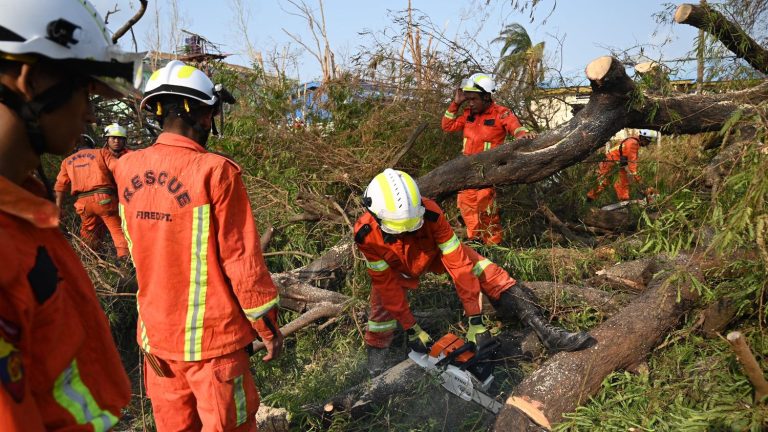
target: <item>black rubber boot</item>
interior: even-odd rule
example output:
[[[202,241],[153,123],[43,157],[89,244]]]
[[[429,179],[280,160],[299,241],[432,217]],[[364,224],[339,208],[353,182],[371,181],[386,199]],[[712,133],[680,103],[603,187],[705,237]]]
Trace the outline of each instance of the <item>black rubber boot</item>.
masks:
[[[589,347],[594,343],[594,339],[586,332],[569,332],[553,325],[545,318],[543,312],[536,303],[533,293],[518,282],[517,284],[504,291],[498,300],[492,302],[495,308],[500,308],[513,313],[524,323],[532,328],[546,349],[551,353],[563,351],[578,351]]]
[[[370,376],[373,377],[380,375],[386,368],[389,349],[387,348],[378,348],[370,346],[366,346],[367,354],[367,368]]]

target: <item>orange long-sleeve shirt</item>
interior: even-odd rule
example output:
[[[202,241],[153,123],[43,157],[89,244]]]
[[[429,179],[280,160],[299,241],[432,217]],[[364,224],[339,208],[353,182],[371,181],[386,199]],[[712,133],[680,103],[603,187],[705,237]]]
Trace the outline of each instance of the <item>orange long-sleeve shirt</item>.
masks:
[[[452,101],[442,118],[441,125],[442,129],[448,132],[463,131],[463,146],[462,151],[465,156],[478,153],[494,148],[503,143],[507,135],[511,135],[518,139],[529,132],[519,121],[512,111],[493,102],[484,113],[472,117],[469,109],[465,109],[461,115],[458,114],[459,105]]]
[[[367,260],[367,270],[375,287],[380,290],[384,308],[399,321],[405,330],[415,325],[415,319],[410,309],[403,287],[409,284],[408,288],[415,288],[421,275],[428,271],[441,272],[443,267],[435,264],[441,262],[453,280],[458,294],[467,315],[475,315],[481,312],[479,301],[480,283],[477,277],[472,273],[474,265],[466,254],[439,206],[433,200],[422,198],[423,203],[427,211],[423,226],[415,232],[396,236],[388,243],[373,216],[368,213],[363,214],[356,222],[355,229],[357,246]]]
[[[110,172],[114,173],[115,167],[118,160],[123,156],[134,151],[125,147],[120,153],[116,155],[106,146],[100,149],[107,166]]]
[[[181,135],[162,133],[152,147],[125,155],[118,160],[115,171],[123,228],[136,269],[138,284],[138,304],[139,314],[137,340],[144,350],[170,360],[195,361],[216,357],[243,348],[255,338],[255,328],[263,339],[271,339],[272,335],[261,318],[268,314],[274,324],[279,297],[261,253],[259,237],[239,167],[227,158],[208,152],[197,143]]]
[[[42,195],[42,185],[31,177],[23,188],[6,181],[0,182],[0,196],[14,195],[15,200],[0,200],[0,260],[3,264],[0,273],[0,386],[0,430],[6,432],[30,432],[46,430],[87,431],[106,431],[116,424],[122,410],[131,398],[130,385],[113,342],[108,324],[87,274],[78,258],[58,228],[40,228],[35,225],[50,226],[50,217],[40,218],[40,214],[51,214],[30,191]],[[39,211],[18,207],[40,206]],[[24,219],[11,214],[24,215]]]
[[[625,159],[627,171],[634,176],[636,181],[640,181],[641,180],[637,172],[638,153],[639,153],[640,144],[638,139],[634,137],[630,137],[625,139],[618,144],[610,148],[605,154],[607,161],[618,162],[620,163],[623,156]]]
[[[110,171],[101,149],[82,149],[62,161],[60,170],[53,190],[59,192],[65,192],[70,189],[72,195],[93,191],[93,190],[105,188],[114,189],[115,185]]]

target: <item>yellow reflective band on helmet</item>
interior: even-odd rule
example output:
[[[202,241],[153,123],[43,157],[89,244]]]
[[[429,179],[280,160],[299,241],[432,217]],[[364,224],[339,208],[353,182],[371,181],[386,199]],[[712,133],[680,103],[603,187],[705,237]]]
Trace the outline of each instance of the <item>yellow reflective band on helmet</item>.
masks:
[[[188,65],[185,65],[181,67],[177,73],[177,77],[181,79],[185,79],[191,77],[193,73],[197,70],[193,67]]]
[[[455,119],[456,118],[456,114],[449,111],[445,111],[444,117],[451,119]]]
[[[464,86],[462,88],[463,91],[478,92],[483,92],[483,90],[477,86],[476,85],[477,80],[485,78],[489,79],[491,78],[485,75],[476,75],[478,76],[473,76],[472,79],[468,79]]]
[[[492,263],[489,259],[484,259],[479,261],[473,266],[472,272],[475,276],[479,277],[484,271],[486,267]]]
[[[483,150],[486,151],[491,149],[491,142],[484,142],[484,146]]]
[[[184,361],[201,361],[204,321],[206,305],[208,274],[207,256],[210,221],[210,204],[206,204],[193,209],[190,268],[187,301],[187,310],[184,340]]]
[[[438,248],[439,247],[443,255],[446,255],[458,249],[460,242],[455,233],[449,240],[443,243],[438,244]]]
[[[157,79],[159,79],[158,78],[160,74],[160,69],[159,69],[155,71],[150,75],[149,81],[153,81]]]
[[[382,174],[377,175],[376,180],[378,183],[385,201],[385,208],[389,211],[395,211],[395,204],[393,194],[389,184],[384,173],[380,173]]]
[[[389,320],[391,321],[382,322],[368,321],[368,332],[381,332],[392,331],[397,328],[397,320]]]
[[[410,199],[410,204],[415,207],[420,206],[420,195],[417,189],[415,182],[411,177],[406,175],[401,177],[401,179],[405,184],[407,188]]]
[[[278,295],[272,300],[256,308],[244,309],[243,310],[247,318],[251,321],[256,321],[268,313],[271,309],[279,304],[280,297]]]
[[[422,221],[423,221],[422,217],[417,217],[401,220],[386,220],[382,219],[382,226],[385,232],[396,233],[400,233],[413,231],[421,227]]]
[[[389,268],[389,265],[383,260],[379,260],[377,261],[367,261],[366,264],[367,268],[368,268],[374,271],[380,272],[384,271]]]

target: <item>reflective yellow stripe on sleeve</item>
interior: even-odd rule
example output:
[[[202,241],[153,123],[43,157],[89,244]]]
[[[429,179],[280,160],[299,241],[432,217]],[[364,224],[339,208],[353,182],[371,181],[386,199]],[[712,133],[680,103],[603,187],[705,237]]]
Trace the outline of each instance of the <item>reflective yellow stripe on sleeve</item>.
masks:
[[[251,321],[256,321],[269,312],[272,308],[277,306],[279,303],[279,295],[272,300],[256,308],[244,309],[243,310],[247,318]]]
[[[197,361],[201,359],[203,325],[206,303],[208,269],[207,264],[208,241],[210,218],[210,205],[206,204],[193,209],[192,233],[191,242],[191,260],[189,280],[189,288],[187,304],[187,312],[184,338],[185,342],[184,357],[185,361]]]
[[[444,116],[449,119],[453,119],[452,120],[456,118],[456,114],[449,111],[445,111],[445,112]]]
[[[443,243],[438,244],[438,248],[439,247],[443,255],[446,255],[456,250],[461,244],[459,240],[454,233],[453,236],[447,241]]]
[[[514,130],[513,135],[517,136],[518,132],[530,132],[528,131],[530,130],[523,126],[520,126]]]
[[[484,259],[479,261],[473,266],[472,272],[475,276],[479,277],[484,271],[486,267],[492,263],[489,259]]]
[[[380,272],[384,271],[389,268],[389,265],[383,260],[380,260],[376,261],[366,261],[366,264],[367,268],[373,271]]]
[[[491,149],[491,142],[484,142],[484,146],[483,151],[486,151]]]
[[[107,410],[100,407],[90,391],[80,377],[77,360],[73,360],[71,364],[56,378],[53,389],[53,395],[58,404],[68,411],[74,418],[78,425],[83,425],[90,424],[95,432],[100,432],[109,431],[118,421],[117,417]]]
[[[397,327],[397,320],[389,320],[391,321],[382,322],[368,321],[368,331],[373,332],[383,332],[395,330]]]

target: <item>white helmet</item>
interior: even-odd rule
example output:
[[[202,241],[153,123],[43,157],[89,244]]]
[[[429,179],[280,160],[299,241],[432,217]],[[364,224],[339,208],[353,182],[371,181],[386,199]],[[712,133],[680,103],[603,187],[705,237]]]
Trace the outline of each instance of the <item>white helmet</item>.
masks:
[[[387,169],[372,180],[366,189],[364,195],[364,204],[372,214],[378,218],[382,231],[392,234],[398,234],[418,230],[423,224],[423,217],[425,209],[421,201],[421,197],[418,187],[412,177],[404,172],[391,169]]]
[[[35,57],[43,57],[60,63],[63,70],[95,78],[121,94],[134,93],[141,79],[141,54],[125,53],[113,44],[104,24],[104,21],[88,0],[29,0],[22,2],[15,0],[0,0],[0,58],[24,62],[28,62]]]
[[[496,85],[491,76],[483,73],[475,73],[468,78],[462,81],[461,88],[463,91],[472,92],[495,93],[496,89]]]
[[[116,123],[113,123],[104,128],[104,137],[120,137],[127,138],[127,134],[125,128]]]
[[[145,87],[144,96],[140,107],[149,109],[159,115],[162,114],[162,108],[153,102],[158,95],[176,95],[195,100],[206,105],[213,106],[219,101],[214,89],[214,85],[207,75],[201,71],[178,60],[173,60],[154,72],[150,77]]]
[[[639,132],[639,136],[647,138],[652,140],[657,138],[658,136],[658,132],[654,130],[645,129],[641,129]]]

